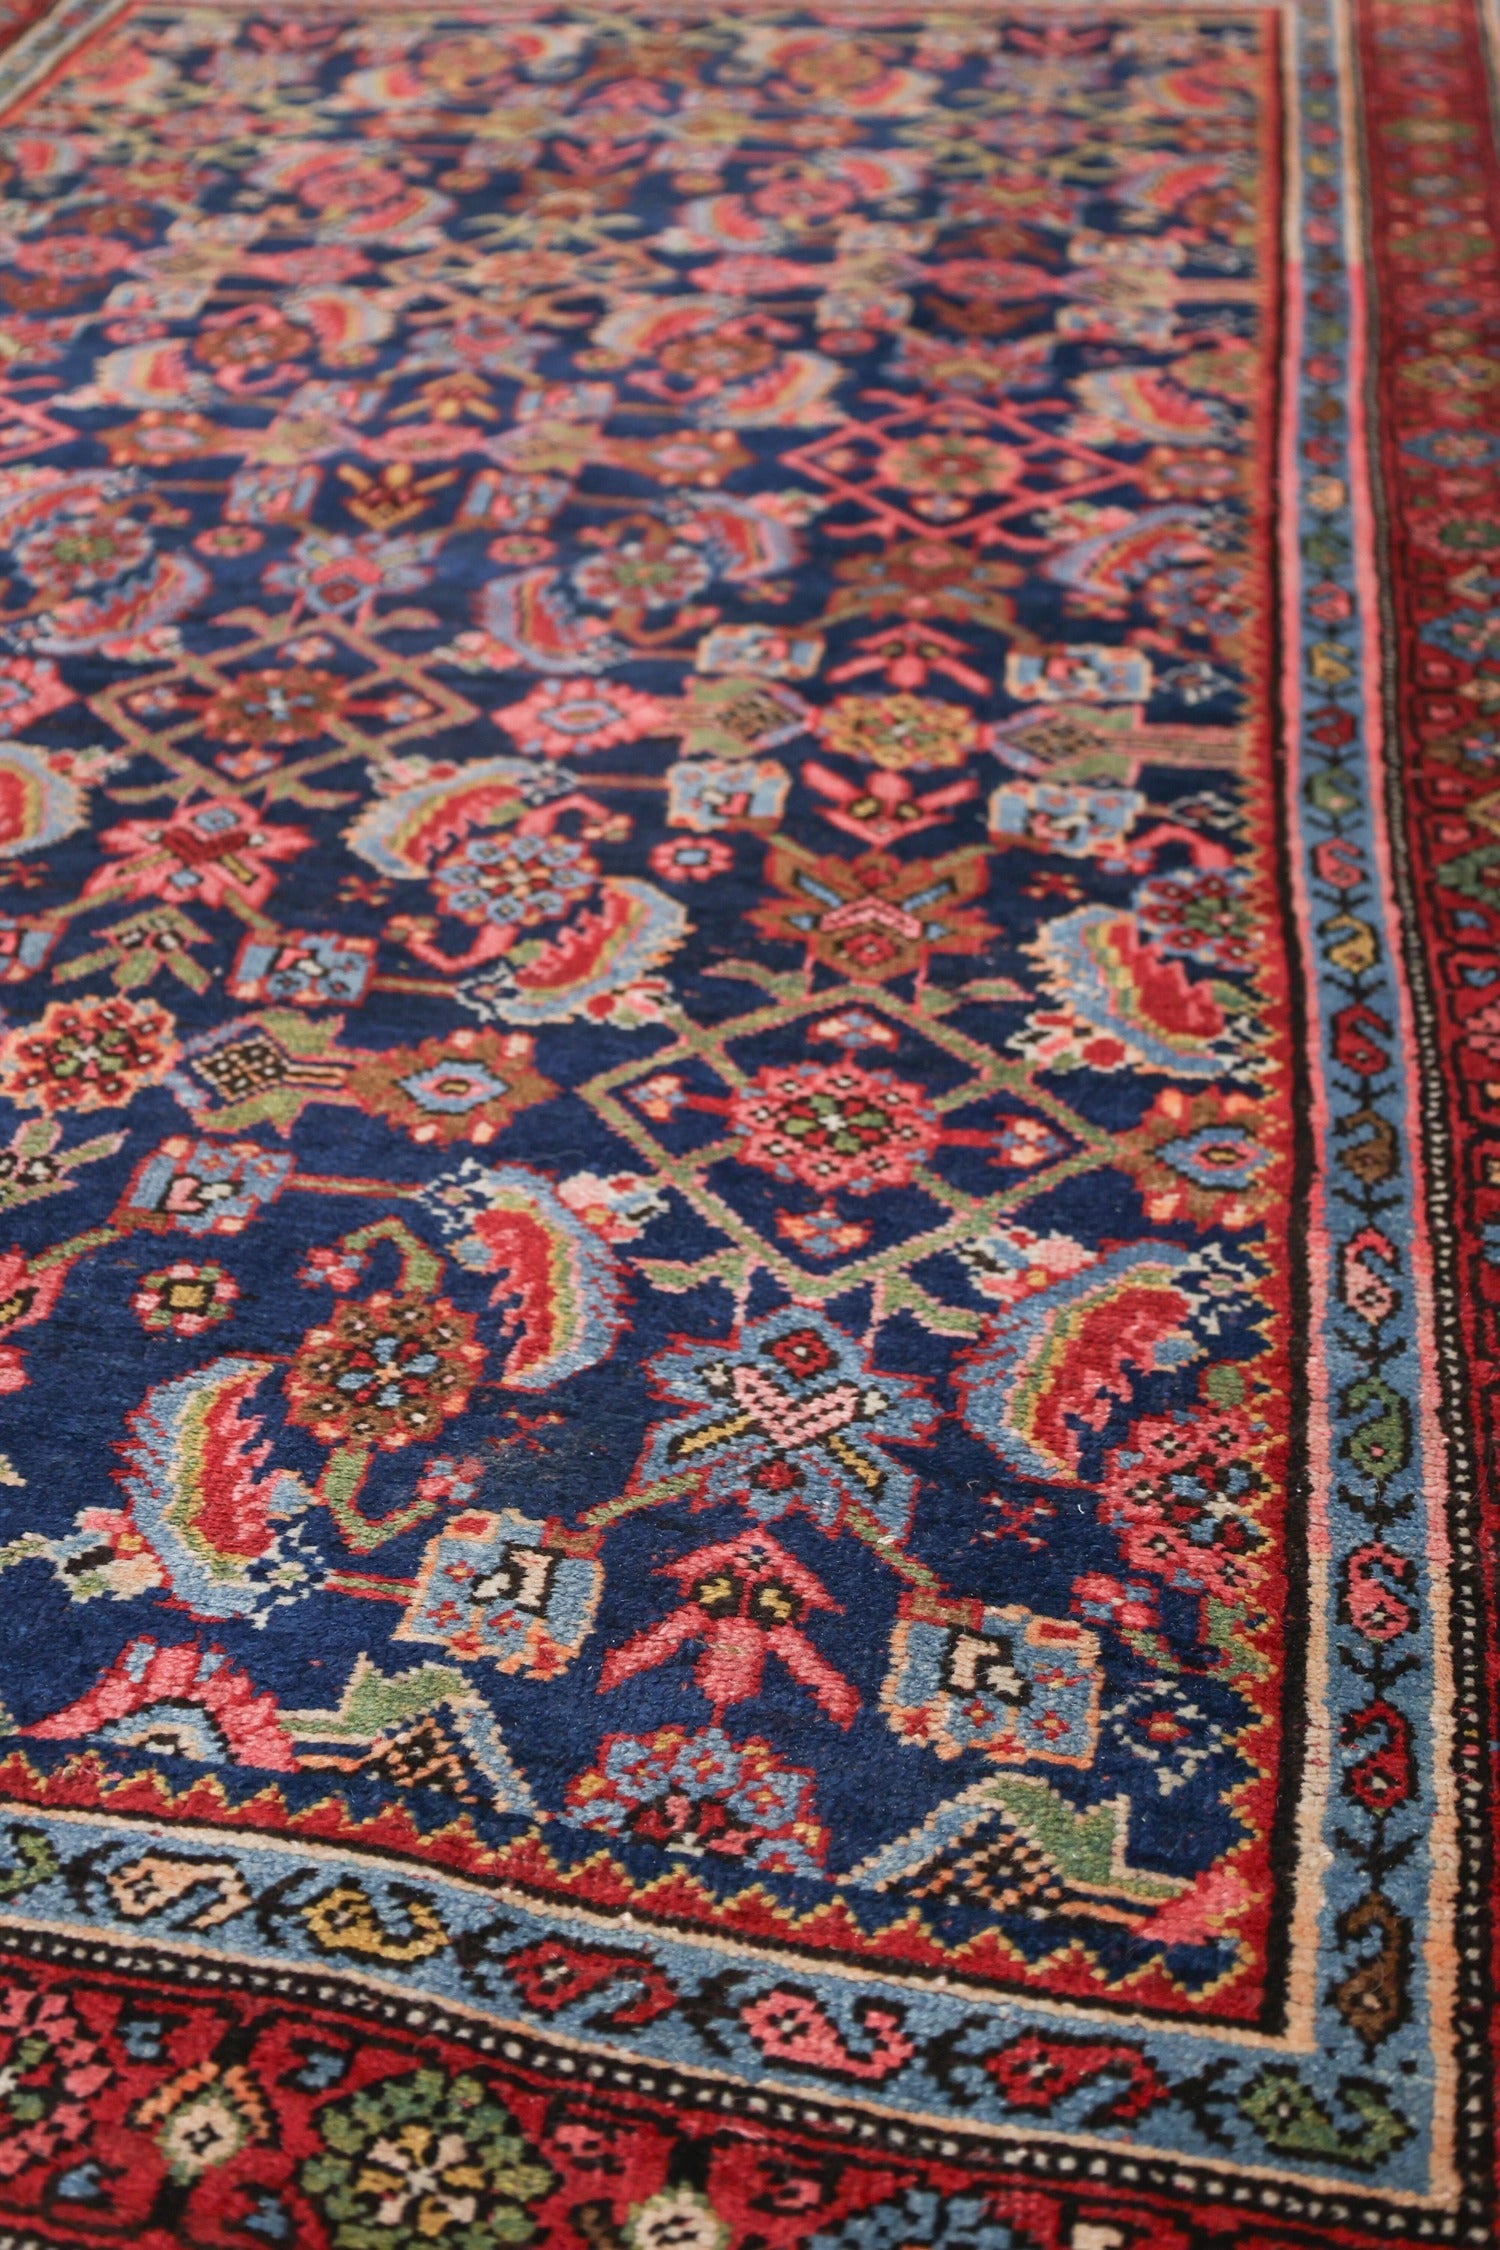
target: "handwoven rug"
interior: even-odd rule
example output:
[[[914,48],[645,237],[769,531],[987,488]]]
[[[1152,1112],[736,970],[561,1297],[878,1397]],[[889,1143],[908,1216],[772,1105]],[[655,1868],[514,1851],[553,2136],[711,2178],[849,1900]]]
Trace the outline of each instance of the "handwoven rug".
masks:
[[[1489,26],[1475,0],[975,0],[972,5],[505,0],[16,0],[0,65],[0,1438],[0,2244],[296,2250],[1247,2250],[1493,2242],[1490,1606],[1500,1419],[1500,278]]]

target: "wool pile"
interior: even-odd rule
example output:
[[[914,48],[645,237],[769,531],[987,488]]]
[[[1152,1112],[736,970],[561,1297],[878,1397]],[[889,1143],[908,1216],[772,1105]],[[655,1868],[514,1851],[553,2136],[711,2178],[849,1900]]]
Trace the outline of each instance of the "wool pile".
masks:
[[[5,2245],[288,2250],[1269,2250],[1494,2243],[1492,1556],[1500,1443],[1500,246],[1489,21],[1477,0],[533,0],[10,0],[0,71],[0,2226]]]

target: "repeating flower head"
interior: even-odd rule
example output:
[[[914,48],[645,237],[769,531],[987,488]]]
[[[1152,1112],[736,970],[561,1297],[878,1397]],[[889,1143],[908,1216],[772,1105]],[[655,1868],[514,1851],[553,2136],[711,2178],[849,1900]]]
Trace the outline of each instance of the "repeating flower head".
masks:
[[[316,2127],[321,2147],[301,2163],[297,2181],[324,2223],[332,2250],[405,2250],[418,2243],[442,2250],[494,2250],[494,2245],[526,2242],[534,2230],[530,2212],[555,2184],[554,2175],[523,2135],[512,2116],[477,2076],[429,2067],[377,2081],[317,2111]]]
[[[1118,1529],[1126,1559],[1135,1568],[1156,1572],[1173,1585],[1199,1591],[1234,1607],[1244,1606],[1261,1581],[1269,1536],[1263,1517],[1271,1494],[1262,1463],[1266,1442],[1264,1430],[1241,1408],[1206,1408],[1193,1413],[1147,1418],[1132,1425],[1129,1444],[1110,1455],[1100,1513]]]
[[[131,1298],[132,1308],[147,1331],[168,1333],[179,1338],[192,1338],[230,1318],[240,1294],[237,1282],[216,1263],[179,1260],[172,1265],[141,1277]]]
[[[438,1435],[444,1420],[463,1411],[484,1361],[484,1349],[475,1340],[473,1319],[440,1297],[409,1292],[377,1292],[366,1301],[337,1305],[330,1321],[307,1334],[285,1378],[290,1417],[327,1444],[395,1450]]]
[[[623,683],[586,678],[541,681],[522,701],[497,710],[495,717],[525,755],[558,759],[594,755],[662,732],[668,710],[659,698],[640,692]]]
[[[936,698],[899,693],[884,695],[844,695],[818,716],[817,729],[827,747],[842,756],[860,759],[897,772],[957,766],[987,745],[980,725],[964,707]]]
[[[730,1124],[740,1160],[826,1193],[839,1189],[858,1194],[910,1184],[915,1168],[925,1163],[939,1144],[942,1128],[922,1088],[890,1074],[844,1063],[767,1066],[734,1095]]]
[[[812,1773],[785,1765],[766,1742],[756,1737],[736,1745],[716,1726],[698,1733],[668,1726],[647,1737],[610,1737],[595,1765],[568,1784],[569,1816],[582,1826],[686,1856],[725,1859],[772,1871],[820,1879],[828,1844],[827,1830],[814,1818]]]
[[[917,1479],[886,1450],[891,1441],[925,1439],[938,1414],[917,1378],[872,1371],[862,1347],[821,1312],[795,1305],[747,1323],[724,1345],[681,1341],[652,1361],[652,1377],[662,1396],[689,1411],[652,1431],[636,1479],[689,1475],[700,1481],[705,1498],[739,1501],[765,1522],[800,1509],[830,1532],[853,1515],[900,1536],[907,1529]]]
[[[157,1001],[111,995],[101,998],[49,1002],[35,1027],[14,1029],[0,1040],[0,1091],[23,1108],[38,1108],[50,1114],[66,1111],[81,1113],[128,1105],[141,1090],[162,1081],[179,1052],[174,1016]]]

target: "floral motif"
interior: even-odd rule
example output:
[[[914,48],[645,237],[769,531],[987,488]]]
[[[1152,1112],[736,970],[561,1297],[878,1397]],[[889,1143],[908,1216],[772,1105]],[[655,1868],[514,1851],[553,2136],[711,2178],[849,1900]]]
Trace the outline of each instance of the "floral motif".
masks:
[[[109,586],[150,561],[152,545],[147,528],[126,513],[124,504],[108,505],[97,490],[78,493],[55,517],[15,545],[15,560],[43,598],[56,599],[75,590]]]
[[[302,2163],[298,2182],[327,2227],[331,2250],[405,2250],[412,2243],[441,2245],[441,2250],[492,2250],[495,2244],[528,2242],[535,2230],[529,2208],[549,2192],[555,2177],[518,2130],[511,2115],[475,2076],[425,2068],[407,2076],[380,2081],[326,2106],[317,2115],[322,2148]]]
[[[85,895],[100,893],[216,908],[232,901],[254,909],[264,906],[276,888],[278,864],[308,850],[314,839],[306,829],[287,823],[264,822],[242,798],[218,797],[184,808],[166,821],[130,820],[107,830],[99,841],[115,859],[89,878]]]
[[[208,2062],[185,2071],[138,2105],[134,2122],[152,2129],[169,2179],[185,2185],[238,2156],[247,2147],[270,2139],[270,2123],[266,2104],[251,2075],[241,2067]]]
[[[923,770],[959,765],[984,746],[978,723],[963,706],[902,693],[883,696],[844,695],[819,716],[817,729],[830,750],[894,771]]]
[[[1264,1451],[1264,1432],[1243,1409],[1223,1409],[1145,1419],[1132,1425],[1129,1444],[1112,1455],[1104,1486],[1102,1516],[1119,1529],[1126,1558],[1133,1567],[1160,1573],[1172,1584],[1201,1591],[1228,1605],[1242,1607],[1255,1593],[1268,1536],[1260,1518],[1270,1491],[1259,1461]]]
[[[678,1611],[609,1652],[600,1683],[608,1690],[675,1657],[686,1645],[700,1645],[694,1680],[718,1716],[729,1705],[759,1696],[769,1657],[774,1657],[814,1698],[827,1715],[843,1727],[852,1721],[861,1701],[855,1688],[821,1655],[802,1627],[813,1615],[838,1609],[816,1576],[765,1533],[755,1532],[690,1553],[663,1569],[686,1597]]]
[[[525,929],[560,915],[591,889],[599,871],[587,848],[564,837],[524,834],[495,838],[474,838],[435,872],[434,885],[443,911],[469,922]]]
[[[1233,868],[1208,867],[1156,877],[1139,888],[1134,907],[1144,929],[1166,951],[1225,969],[1243,969],[1251,963],[1255,942],[1255,921],[1244,872]]]
[[[877,464],[881,478],[915,496],[918,511],[936,522],[964,515],[968,501],[1004,490],[1014,482],[1025,465],[1015,449],[986,437],[982,432],[958,426],[931,430],[886,446]]]
[[[305,602],[310,609],[325,616],[357,611],[376,597],[416,591],[428,582],[435,553],[435,543],[427,536],[367,532],[353,536],[316,530],[305,533],[289,556],[273,564],[265,574],[268,591]]]
[[[1231,1749],[1230,1729],[1209,1690],[1188,1680],[1155,1678],[1130,1688],[1102,1713],[1101,1725],[1108,1743],[1116,1752],[1137,1762],[1149,1775],[1159,1798],[1170,1798],[1187,1788],[1206,1770],[1221,1769]]]
[[[145,1329],[187,1339],[198,1335],[230,1318],[240,1293],[237,1282],[218,1264],[182,1260],[141,1277],[132,1296],[132,1307]]]
[[[851,1515],[876,1522],[898,1536],[905,1530],[916,1489],[916,1478],[885,1451],[890,1440],[922,1440],[932,1428],[936,1413],[915,1378],[873,1373],[858,1345],[821,1313],[795,1306],[748,1323],[728,1344],[681,1343],[652,1362],[652,1375],[662,1394],[690,1411],[652,1432],[636,1478],[689,1474],[714,1501],[738,1500],[767,1522],[797,1508],[831,1531]]]
[[[670,541],[654,544],[629,538],[578,564],[573,574],[574,584],[584,598],[609,606],[620,605],[651,609],[687,601],[705,590],[711,581],[710,569],[702,554],[684,541]]]
[[[584,1826],[691,1857],[708,1854],[783,1873],[819,1878],[828,1845],[827,1832],[813,1815],[813,1776],[785,1766],[766,1742],[755,1737],[736,1745],[718,1727],[695,1733],[669,1726],[647,1737],[610,1736],[595,1766],[569,1784],[567,1801],[571,1817]]]
[[[1262,1136],[1267,1122],[1262,1105],[1247,1095],[1215,1089],[1191,1097],[1175,1087],[1161,1092],[1136,1133],[1121,1145],[1121,1160],[1137,1181],[1148,1217],[1155,1224],[1186,1218],[1200,1228],[1220,1226],[1237,1232],[1256,1223],[1270,1206],[1273,1154]]]
[[[481,1146],[494,1140],[518,1113],[551,1097],[558,1089],[531,1066],[535,1042],[526,1033],[500,1033],[463,1028],[412,1048],[390,1049],[364,1060],[350,1077],[349,1093],[361,1106],[409,1134],[415,1143],[445,1146],[462,1139]]]
[[[706,836],[677,838],[654,847],[650,857],[652,871],[666,881],[703,883],[727,872],[734,865],[733,847],[718,838]]]
[[[663,732],[667,712],[659,699],[622,684],[583,679],[540,682],[522,701],[500,709],[495,717],[525,755],[560,759],[592,755]]]
[[[287,1374],[286,1387],[291,1419],[327,1443],[393,1450],[437,1436],[444,1420],[463,1411],[483,1363],[485,1351],[474,1339],[474,1320],[441,1297],[382,1291],[363,1302],[338,1305],[330,1323],[308,1332]]]
[[[852,859],[816,855],[788,842],[773,848],[766,869],[773,896],[751,911],[750,920],[765,936],[798,945],[808,961],[854,983],[884,985],[909,975],[923,975],[934,956],[979,954],[991,932],[972,901],[984,891],[987,878],[983,854],[963,850],[932,861],[906,863],[881,850]]]
[[[737,1091],[730,1114],[741,1160],[821,1191],[843,1190],[859,1194],[910,1184],[914,1166],[927,1162],[940,1138],[940,1126],[922,1090],[883,1071],[869,1071],[848,1063],[835,1065],[808,1064],[764,1068],[750,1086]]]
[[[49,1002],[35,1028],[13,1030],[0,1041],[0,1088],[20,1106],[38,1108],[50,1114],[68,1111],[83,1113],[128,1105],[142,1089],[159,1082],[178,1055],[175,1018],[156,1001],[112,995],[100,999]]]
[[[320,737],[338,714],[348,694],[348,685],[336,675],[301,664],[242,674],[206,704],[201,721],[205,734],[230,743],[285,746]]]
[[[670,2188],[631,2208],[622,2238],[629,2250],[728,2250],[732,2230],[719,2218],[706,2197],[690,2187]]]
[[[820,1259],[830,1259],[860,1250],[871,1240],[872,1230],[869,1221],[844,1219],[833,1203],[823,1202],[814,1211],[802,1213],[777,1211],[776,1232],[784,1239],[794,1243],[804,1255]]]
[[[10,1980],[0,1992],[0,2178],[10,2180],[33,2164],[51,2161],[87,2136],[92,2106],[113,2076],[97,2038],[91,2036],[72,2006],[59,1994],[28,1990],[24,1983]]]

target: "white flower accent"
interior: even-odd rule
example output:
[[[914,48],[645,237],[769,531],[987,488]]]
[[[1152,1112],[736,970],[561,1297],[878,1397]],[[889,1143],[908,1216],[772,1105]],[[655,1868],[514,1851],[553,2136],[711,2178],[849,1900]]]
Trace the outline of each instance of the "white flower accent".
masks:
[[[623,2236],[630,2250],[725,2250],[730,2240],[730,2228],[720,2220],[706,2199],[696,2191],[685,2187],[664,2191],[632,2209]]]

